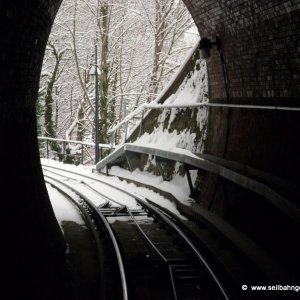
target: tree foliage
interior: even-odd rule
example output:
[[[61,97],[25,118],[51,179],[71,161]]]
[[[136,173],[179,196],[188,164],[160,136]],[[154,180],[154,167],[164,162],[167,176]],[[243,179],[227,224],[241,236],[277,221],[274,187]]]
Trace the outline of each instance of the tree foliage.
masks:
[[[190,32],[194,27],[192,18],[181,0],[153,0],[149,1],[139,0],[64,0],[53,27],[48,44],[48,50],[45,57],[40,90],[40,111],[44,110],[44,120],[39,117],[39,122],[42,126],[45,136],[75,138],[80,140],[93,141],[95,133],[95,83],[89,79],[89,73],[95,59],[94,46],[98,45],[98,60],[97,64],[100,70],[99,81],[99,125],[100,131],[99,142],[104,143],[109,143],[108,128],[120,120],[129,112],[141,104],[153,100],[163,88],[180,65],[188,49],[193,46],[198,34]]]

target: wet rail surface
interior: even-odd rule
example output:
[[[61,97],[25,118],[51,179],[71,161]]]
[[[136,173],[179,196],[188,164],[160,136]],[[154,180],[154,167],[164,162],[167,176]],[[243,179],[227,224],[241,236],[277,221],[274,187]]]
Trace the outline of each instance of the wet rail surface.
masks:
[[[96,233],[109,245],[110,251],[103,251],[101,260],[108,262],[107,266],[111,263],[114,267],[108,275],[105,266],[101,270],[102,276],[114,290],[115,294],[113,299],[231,299],[225,287],[209,261],[205,258],[189,238],[176,223],[173,216],[169,216],[133,193],[113,185],[109,188],[115,188],[122,192],[124,197],[130,196],[136,204],[128,205],[123,204],[121,195],[116,199],[97,190],[84,180],[84,176],[74,173],[60,170],[47,166],[43,166],[46,181],[63,191],[72,195],[78,205],[87,212],[94,224]],[[103,298],[112,299],[107,287]],[[99,180],[103,185],[109,185],[109,183]],[[88,179],[96,180],[93,176]],[[88,189],[91,193],[85,193]]]
[[[103,247],[100,239],[97,233],[93,222],[90,216],[74,199],[74,195],[70,194],[59,186],[56,182],[48,178],[46,179],[47,187],[55,214],[65,238],[67,248],[66,251],[66,258],[68,271],[66,290],[63,299],[96,299],[102,297],[102,284],[101,279],[103,264]]]

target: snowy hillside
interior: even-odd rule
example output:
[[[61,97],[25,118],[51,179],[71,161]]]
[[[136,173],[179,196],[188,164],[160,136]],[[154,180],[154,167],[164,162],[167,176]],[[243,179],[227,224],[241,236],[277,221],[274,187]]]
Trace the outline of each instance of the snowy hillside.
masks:
[[[179,148],[189,150],[193,152],[200,153],[203,151],[203,145],[205,137],[206,124],[207,120],[207,107],[201,107],[199,108],[167,108],[158,110],[160,113],[157,118],[157,124],[151,129],[141,135],[138,139],[133,142],[136,144],[154,146],[167,150],[171,150],[174,148]],[[196,59],[193,61],[194,65],[193,69],[183,81],[177,90],[172,95],[167,98],[161,106],[170,106],[174,105],[185,106],[192,105],[197,103],[208,102],[206,64],[198,58],[198,54],[196,53]],[[183,123],[187,125],[182,128]]]
[[[207,126],[208,107],[196,105],[208,102],[207,70],[205,62],[200,60],[197,44],[190,54],[186,61],[168,86],[155,101],[140,107],[112,130],[114,130],[123,125],[136,115],[144,111],[144,116],[142,124],[135,127],[126,141],[137,145],[177,152],[184,151],[199,154],[203,152]],[[154,186],[164,191],[167,186],[173,188],[168,188],[168,192],[172,194],[180,201],[184,199],[188,199],[191,191],[188,182],[186,173],[183,164],[179,162],[173,162],[166,160],[158,166],[156,158],[151,155],[144,154],[139,156],[134,157],[134,163],[133,172],[125,171],[116,166],[112,166],[110,170],[110,175],[115,175],[145,184],[152,185],[154,180],[156,180]],[[197,171],[190,169],[191,180],[197,186]],[[169,182],[164,181],[162,177],[162,171],[164,174],[164,178],[168,178]],[[127,168],[126,162],[122,167]]]

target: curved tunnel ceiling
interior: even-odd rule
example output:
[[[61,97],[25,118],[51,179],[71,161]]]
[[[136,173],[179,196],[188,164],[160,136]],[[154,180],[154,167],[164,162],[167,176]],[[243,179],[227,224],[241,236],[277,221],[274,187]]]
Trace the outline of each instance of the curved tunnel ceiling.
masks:
[[[46,209],[50,210],[45,189],[40,165],[36,130],[34,106],[37,96],[41,67],[46,44],[56,12],[60,4],[61,0],[1,0],[0,5],[0,134],[1,141],[0,154],[0,163],[4,177],[2,184],[2,192],[9,196],[10,201],[5,201],[3,210],[14,211],[14,218],[19,221],[10,230],[20,238],[19,229],[22,224],[31,224],[33,229],[38,226],[34,222],[38,215],[39,226],[48,233],[52,231],[51,218],[44,218]],[[229,103],[289,107],[300,107],[299,103],[300,73],[299,16],[300,4],[296,1],[259,1],[183,0],[190,11],[198,27],[201,36],[213,39],[216,35],[220,37],[229,94]],[[250,167],[280,178],[294,185],[300,184],[299,133],[299,112],[291,109],[282,110],[260,109],[236,109],[210,108],[206,154],[245,166],[245,170]],[[221,60],[218,52],[213,48],[211,59],[208,63],[209,95],[211,102],[226,102]],[[239,215],[239,208],[243,208],[243,195],[237,191],[236,203],[224,203],[232,206],[232,211]],[[264,224],[271,234],[273,225],[269,221],[268,210],[258,201],[258,206],[251,210],[261,209],[265,214]],[[299,207],[299,198],[292,194],[291,198]],[[37,238],[32,233],[28,238],[32,239],[33,246]],[[18,188],[13,189],[8,188],[13,182]],[[225,192],[235,192],[230,186]],[[240,206],[233,207],[240,200]]]
[[[299,33],[299,5],[291,1],[285,1],[279,4],[275,1],[264,1],[264,3],[249,1],[210,1],[184,0],[193,17],[201,35],[214,39],[216,35],[220,37],[228,86],[229,102],[242,104],[292,106],[299,106]],[[8,0],[1,3],[1,18],[3,38],[1,42],[1,90],[2,94],[1,107],[1,121],[4,126],[21,127],[15,134],[19,134],[24,130],[23,122],[29,121],[37,94],[38,84],[44,50],[54,17],[61,0],[46,1],[32,0],[25,3],[17,0],[11,5]],[[215,155],[226,157],[294,181],[298,179],[296,170],[299,166],[297,155],[300,149],[294,139],[298,130],[297,113],[287,111],[274,113],[270,111],[261,112],[232,110],[222,117],[215,118],[210,128],[211,146],[207,151]],[[211,102],[227,102],[221,62],[218,52],[213,48],[211,59],[208,63],[209,95]],[[17,120],[20,124],[10,124],[10,120]],[[228,121],[218,123],[220,119]]]

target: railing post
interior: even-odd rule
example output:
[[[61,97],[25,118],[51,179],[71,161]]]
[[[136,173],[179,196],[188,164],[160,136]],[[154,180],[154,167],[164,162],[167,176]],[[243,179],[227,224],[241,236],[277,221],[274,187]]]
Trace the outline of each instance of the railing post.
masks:
[[[84,146],[82,143],[81,148],[81,164],[83,164],[83,161],[84,157],[83,156]]]
[[[115,131],[113,131],[111,135],[110,141],[110,145],[111,149],[112,150],[115,138]]]
[[[127,136],[128,122],[126,122],[125,125],[125,132],[124,143],[126,143]]]
[[[130,171],[132,172],[133,171],[132,166],[129,159],[126,150],[125,152],[125,157]]]
[[[64,142],[62,142],[62,152],[63,160],[67,159],[66,158],[65,155],[66,157],[66,143]]]
[[[47,158],[48,160],[49,158],[49,144],[47,139],[46,142],[46,150],[47,154],[46,152]]]
[[[142,132],[143,121],[144,115],[144,110],[143,108],[142,112],[140,124],[139,133],[139,138],[141,136]]]

